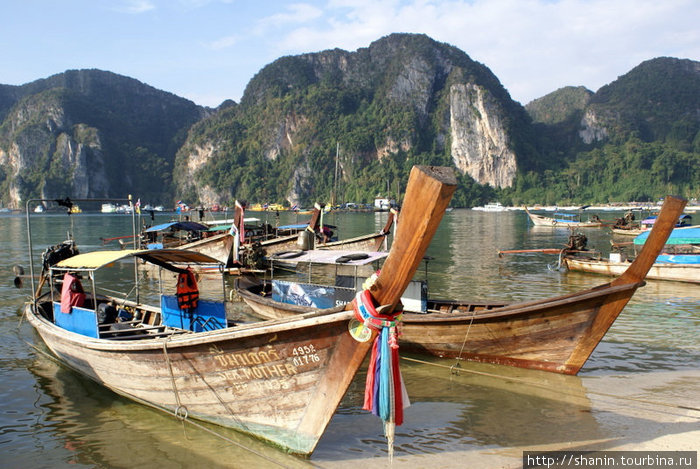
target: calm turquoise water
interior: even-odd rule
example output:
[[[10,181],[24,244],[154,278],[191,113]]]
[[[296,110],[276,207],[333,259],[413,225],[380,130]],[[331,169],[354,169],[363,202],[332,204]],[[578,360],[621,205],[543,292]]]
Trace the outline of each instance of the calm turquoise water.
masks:
[[[683,412],[679,406],[696,407],[700,399],[700,286],[653,281],[638,291],[577,378],[503,367],[461,363],[459,375],[449,372],[455,361],[422,359],[401,363],[412,406],[406,410],[406,423],[397,429],[394,467],[518,467],[523,449],[560,449],[566,447],[610,448],[613,440],[641,447],[656,437],[700,429],[697,413],[667,422],[668,416]],[[21,306],[31,293],[27,284],[20,290],[13,288],[12,265],[21,264],[28,270],[26,222],[23,216],[0,217],[0,265],[6,277],[0,286],[4,300],[0,312],[0,450],[3,468],[68,467],[351,467],[363,464],[389,468],[381,422],[360,409],[364,376],[358,376],[310,460],[292,457],[244,436],[216,427],[198,428],[125,399],[61,367],[45,356],[39,339],[21,317]],[[524,212],[487,213],[456,209],[446,215],[429,250],[429,287],[433,297],[502,300],[526,300],[568,293],[604,283],[603,277],[557,271],[556,256],[528,255],[497,256],[497,250],[560,247],[567,243],[567,230],[531,227]],[[131,231],[131,217],[83,213],[70,218],[65,214],[32,216],[33,243],[36,262],[47,245],[62,241],[71,225],[81,252],[103,248],[100,238],[124,235]],[[326,222],[337,225],[343,238],[381,229],[387,214],[347,214],[326,215]],[[588,229],[589,246],[607,250],[611,235],[602,229]],[[647,400],[661,417],[650,419],[630,396]],[[294,215],[259,214],[272,224],[297,222]],[[602,219],[611,219],[620,214],[600,213]],[[167,221],[169,215],[160,215],[157,221]]]

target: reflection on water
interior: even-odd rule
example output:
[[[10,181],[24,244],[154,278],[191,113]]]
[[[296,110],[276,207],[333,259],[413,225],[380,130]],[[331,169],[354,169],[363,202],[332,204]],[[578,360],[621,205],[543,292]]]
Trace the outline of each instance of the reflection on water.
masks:
[[[620,444],[644,445],[662,435],[677,435],[697,428],[699,412],[692,413],[700,394],[700,288],[695,285],[650,280],[632,299],[577,377],[528,370],[411,356],[400,363],[412,404],[407,410],[405,424],[397,428],[394,467],[519,467],[522,449],[613,448]],[[132,402],[62,368],[26,344],[40,344],[26,323],[19,324],[21,306],[30,288],[19,291],[12,287],[11,266],[20,263],[27,267],[25,221],[23,217],[3,217],[0,240],[0,264],[8,274],[0,289],[6,301],[0,310],[0,369],[2,408],[0,412],[0,446],[4,467],[37,467],[37,459],[46,467],[317,467],[332,468],[365,465],[388,467],[386,442],[380,420],[361,409],[364,373],[356,378],[310,460],[293,457],[233,431],[207,426],[226,440],[191,425],[184,425],[173,417]],[[606,277],[548,269],[547,264],[556,264],[556,256],[537,254],[497,257],[497,250],[562,247],[568,241],[568,230],[534,229],[523,212],[486,213],[458,209],[446,214],[429,251],[429,289],[433,297],[517,301],[547,297],[592,287],[607,281]],[[129,234],[130,217],[81,214],[73,217],[78,245],[83,252],[103,248],[100,238]],[[327,214],[324,222],[338,226],[341,237],[350,237],[382,229],[387,214]],[[35,262],[47,245],[62,241],[71,224],[66,215],[33,217]],[[585,230],[590,248],[609,249],[611,236],[603,229]],[[128,292],[131,285],[116,280],[131,268],[115,266],[105,277],[112,289]],[[145,279],[140,294],[155,298],[157,283]],[[297,215],[280,213],[279,224],[297,222]],[[220,282],[202,282],[202,289],[220,290]],[[248,321],[245,306],[237,303],[236,314]],[[261,214],[270,224],[276,224],[274,214]],[[684,449],[668,442],[664,449]],[[162,214],[156,222],[168,221]],[[637,399],[664,405],[640,403]]]

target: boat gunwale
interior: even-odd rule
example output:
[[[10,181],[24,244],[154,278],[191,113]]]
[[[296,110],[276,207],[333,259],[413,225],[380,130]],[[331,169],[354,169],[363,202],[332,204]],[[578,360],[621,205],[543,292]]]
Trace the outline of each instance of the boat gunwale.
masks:
[[[543,312],[547,310],[579,302],[592,300],[596,298],[630,290],[635,291],[646,284],[645,280],[617,285],[605,284],[583,291],[557,297],[510,304],[497,308],[468,312],[446,313],[433,312],[421,313],[408,311],[404,311],[404,321],[409,319],[413,322],[462,321],[466,318],[473,318],[477,320],[499,319],[503,317],[515,317],[532,313],[534,311]],[[281,302],[264,297],[256,295],[244,288],[238,290],[243,299],[247,298],[260,304],[289,311],[291,317],[299,317],[291,315],[295,309],[302,309],[306,307]],[[483,304],[476,302],[458,302],[454,304]],[[322,313],[328,310],[316,310],[314,314]],[[440,300],[432,299],[428,301],[440,303]],[[278,304],[283,308],[277,308]]]
[[[274,319],[240,325],[209,331],[181,334],[173,334],[165,337],[141,338],[137,340],[125,342],[117,341],[107,338],[94,338],[66,330],[56,325],[34,310],[35,306],[31,303],[27,303],[25,313],[31,323],[35,320],[54,336],[61,337],[81,346],[94,350],[108,350],[112,351],[125,350],[146,350],[159,349],[163,347],[163,341],[167,342],[169,348],[187,347],[221,341],[223,336],[229,336],[222,340],[231,340],[246,338],[275,333],[285,330],[289,330],[288,324],[296,322],[294,329],[301,329],[350,320],[353,316],[352,311],[345,311],[344,306],[325,310],[315,311],[287,318]]]

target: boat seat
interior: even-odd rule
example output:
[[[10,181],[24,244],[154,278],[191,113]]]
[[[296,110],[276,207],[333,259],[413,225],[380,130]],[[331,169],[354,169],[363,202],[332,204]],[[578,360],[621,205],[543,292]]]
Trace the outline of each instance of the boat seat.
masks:
[[[140,324],[143,322],[139,320],[132,320],[130,321],[125,321],[112,323],[104,324],[100,324],[99,326],[100,330],[110,329],[113,325],[117,324],[130,325]]]
[[[100,337],[104,337],[111,338],[116,336],[129,335],[143,335],[148,334],[148,331],[154,330],[160,332],[165,330],[166,326],[162,325],[156,326],[143,326],[133,327],[125,324],[124,327],[116,328],[111,328],[107,330],[100,331]],[[114,323],[109,326],[118,326],[124,323]]]

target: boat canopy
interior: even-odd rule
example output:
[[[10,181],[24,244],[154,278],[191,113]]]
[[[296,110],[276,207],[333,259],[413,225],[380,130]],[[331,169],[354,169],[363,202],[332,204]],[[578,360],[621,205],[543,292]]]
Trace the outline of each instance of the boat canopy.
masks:
[[[308,223],[304,223],[302,224],[296,224],[284,225],[277,227],[277,230],[301,230],[305,229],[308,225]]]
[[[669,245],[700,244],[700,225],[695,226],[674,228],[665,244]],[[635,245],[643,245],[645,242],[649,235],[650,231],[646,231],[635,237],[634,242]]]
[[[307,223],[304,223],[300,224],[296,224],[284,225],[277,227],[278,232],[279,231],[290,230],[301,230],[305,229],[310,225]],[[335,229],[338,228],[334,225],[332,225],[324,223],[323,226],[331,229]]]
[[[205,254],[193,251],[173,249],[159,249],[157,250],[130,250],[108,251],[96,251],[80,254],[63,260],[52,266],[52,270],[74,270],[93,271],[112,263],[130,257],[137,257],[156,265],[164,266],[171,266],[175,268],[174,264],[222,264],[219,261]]]
[[[274,255],[270,258],[273,262],[276,260],[282,261],[286,264],[294,264],[303,263],[337,265],[338,264],[356,266],[369,264],[375,261],[383,259],[388,256],[388,252],[364,252],[336,250],[308,250],[294,257],[284,257],[283,253],[277,260]]]
[[[682,226],[691,224],[692,217],[688,214],[684,214],[679,217],[679,220],[677,226]],[[657,215],[652,215],[641,221],[641,225],[653,225],[657,219]]]
[[[553,214],[555,215],[553,216],[569,217],[573,218],[579,216],[575,214],[564,213],[558,212]]]
[[[152,232],[163,231],[169,229],[175,231],[179,230],[188,231],[207,231],[209,227],[199,223],[188,221],[183,221],[179,222],[170,222],[163,224],[153,226],[145,230],[145,232]]]
[[[217,225],[209,227],[207,231],[212,232],[224,231],[229,230],[231,229],[231,225]]]

